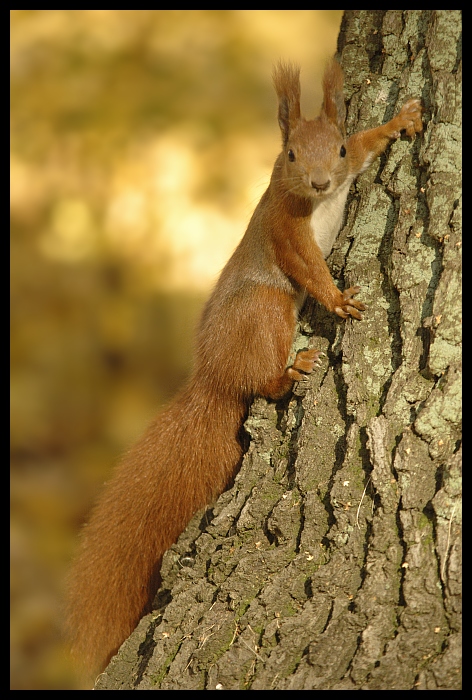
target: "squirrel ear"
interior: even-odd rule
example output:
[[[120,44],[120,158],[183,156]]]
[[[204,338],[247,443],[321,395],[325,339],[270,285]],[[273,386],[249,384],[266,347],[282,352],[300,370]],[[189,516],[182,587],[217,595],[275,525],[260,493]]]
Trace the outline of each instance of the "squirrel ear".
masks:
[[[327,66],[323,78],[323,96],[322,113],[344,133],[346,113],[346,109],[343,91],[344,79],[343,71],[337,60],[333,58]]]
[[[278,119],[280,128],[282,133],[283,145],[285,146],[288,140],[290,132],[300,118],[300,82],[299,78],[300,72],[300,67],[290,64],[285,64],[280,62],[274,67],[273,74],[273,81],[279,100]]]

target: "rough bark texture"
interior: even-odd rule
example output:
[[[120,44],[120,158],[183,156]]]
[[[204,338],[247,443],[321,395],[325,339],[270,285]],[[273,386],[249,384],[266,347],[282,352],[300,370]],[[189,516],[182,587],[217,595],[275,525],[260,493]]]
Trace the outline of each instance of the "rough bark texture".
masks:
[[[425,107],[425,133],[413,142],[403,137],[357,181],[349,201],[346,224],[331,258],[331,267],[343,286],[359,284],[368,309],[362,322],[339,322],[312,302],[306,307],[296,345],[316,347],[327,353],[326,364],[281,405],[256,400],[246,425],[252,442],[233,488],[221,496],[212,510],[197,515],[164,560],[164,578],[156,612],[144,618],[96,684],[96,689],[249,689],[392,690],[460,688],[460,588],[461,580],[460,419],[460,242],[461,14],[453,10],[346,11],[338,44],[346,77],[349,133],[390,119],[407,97],[422,97]]]

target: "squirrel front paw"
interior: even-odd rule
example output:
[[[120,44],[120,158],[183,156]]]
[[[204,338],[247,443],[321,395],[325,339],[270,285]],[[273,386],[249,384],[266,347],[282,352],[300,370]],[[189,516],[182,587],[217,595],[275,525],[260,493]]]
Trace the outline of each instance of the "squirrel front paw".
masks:
[[[295,381],[300,381],[306,378],[304,375],[312,373],[315,367],[321,367],[320,358],[326,354],[317,350],[303,350],[298,352],[293,365],[286,370],[287,373],[290,378]],[[301,374],[302,371],[306,374]]]
[[[334,312],[343,318],[353,317],[361,321],[363,317],[360,312],[366,309],[365,305],[361,302],[352,298],[356,294],[360,291],[360,286],[355,286],[347,289],[341,295],[341,303],[338,303],[334,308]]]
[[[421,132],[423,128],[422,119],[422,114],[423,108],[419,99],[413,98],[406,102],[398,114],[392,121],[393,132],[391,138],[398,138],[401,131],[405,131],[408,136],[414,136],[415,133]]]

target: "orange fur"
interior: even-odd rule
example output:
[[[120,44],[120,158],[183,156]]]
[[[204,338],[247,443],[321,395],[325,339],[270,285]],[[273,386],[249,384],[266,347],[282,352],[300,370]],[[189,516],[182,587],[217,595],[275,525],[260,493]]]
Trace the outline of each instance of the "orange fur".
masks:
[[[150,607],[157,588],[162,555],[177,538],[195,512],[215,499],[231,482],[240,465],[243,452],[241,430],[251,400],[258,395],[276,399],[288,392],[295,381],[313,370],[319,355],[313,350],[299,352],[292,367],[286,368],[300,303],[307,292],[339,316],[360,318],[364,305],[352,298],[359,290],[356,286],[341,293],[334,283],[324,260],[339,229],[350,182],[403,128],[411,135],[421,129],[421,109],[417,100],[410,100],[396,117],[386,125],[354,135],[346,142],[344,132],[343,74],[335,60],[327,68],[323,82],[324,100],[320,117],[307,121],[300,116],[299,69],[281,64],[274,71],[274,81],[279,101],[279,119],[284,147],[276,162],[269,186],[256,209],[243,239],[226,265],[202,315],[197,340],[195,368],[185,388],[153,422],[136,445],[126,454],[102,493],[82,534],[79,552],[69,577],[68,623],[75,653],[91,671],[101,670]]]

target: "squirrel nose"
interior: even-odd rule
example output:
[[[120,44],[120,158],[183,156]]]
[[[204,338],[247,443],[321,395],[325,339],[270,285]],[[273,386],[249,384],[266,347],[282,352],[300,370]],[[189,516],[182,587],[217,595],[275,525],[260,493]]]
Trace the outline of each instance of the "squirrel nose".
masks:
[[[312,188],[320,192],[327,190],[330,184],[330,180],[327,180],[327,181],[323,183],[319,183],[313,180],[312,179],[311,184]]]

